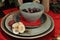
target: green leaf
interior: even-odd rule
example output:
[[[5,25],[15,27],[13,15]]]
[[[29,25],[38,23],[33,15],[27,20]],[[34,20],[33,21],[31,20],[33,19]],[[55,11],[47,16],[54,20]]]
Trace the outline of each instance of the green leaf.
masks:
[[[0,0],[1,3],[3,1],[1,0]]]

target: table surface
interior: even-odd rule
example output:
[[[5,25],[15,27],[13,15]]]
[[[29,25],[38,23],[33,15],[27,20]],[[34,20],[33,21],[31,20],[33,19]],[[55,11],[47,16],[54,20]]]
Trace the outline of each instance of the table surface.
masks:
[[[32,40],[50,40],[51,40],[56,37],[60,34],[60,14],[55,14],[54,12],[50,11],[46,14],[50,15],[53,19],[54,21],[54,30],[47,35],[43,37],[35,39]],[[0,27],[0,40],[19,40],[10,36],[3,32],[3,31]],[[13,10],[13,11],[17,11],[19,9],[15,8],[11,8],[13,9],[3,10],[3,11],[5,14],[6,15]],[[0,17],[0,23],[1,21],[2,17],[1,19]],[[24,39],[19,39],[22,40]],[[48,38],[49,39],[47,39],[47,38]]]

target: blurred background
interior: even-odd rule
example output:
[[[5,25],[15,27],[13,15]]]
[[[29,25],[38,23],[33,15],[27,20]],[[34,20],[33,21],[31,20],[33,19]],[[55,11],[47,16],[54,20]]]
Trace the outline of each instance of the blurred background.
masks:
[[[15,7],[19,8],[21,4],[28,2],[35,2],[43,4],[45,8],[46,13],[47,12],[50,10],[51,10],[55,13],[60,14],[60,0],[0,0],[0,18],[4,16],[4,13],[1,11],[11,8],[15,8]]]

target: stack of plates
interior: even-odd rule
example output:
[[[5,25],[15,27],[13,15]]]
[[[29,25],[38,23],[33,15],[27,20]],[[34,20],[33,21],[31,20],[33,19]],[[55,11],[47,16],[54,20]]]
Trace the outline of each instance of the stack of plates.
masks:
[[[14,13],[11,13],[7,15],[2,19],[1,26],[2,30],[9,35],[16,38],[28,39],[32,39],[42,37],[46,35],[51,32],[54,28],[54,24],[53,20],[50,16],[45,13],[44,13],[40,19],[41,19],[42,23],[41,25],[40,25],[36,28],[28,28],[26,29],[30,32],[26,33],[20,34],[14,34],[12,31],[10,26],[8,26],[8,22],[11,20],[13,20],[13,17]],[[17,13],[16,12],[16,14],[17,14]]]

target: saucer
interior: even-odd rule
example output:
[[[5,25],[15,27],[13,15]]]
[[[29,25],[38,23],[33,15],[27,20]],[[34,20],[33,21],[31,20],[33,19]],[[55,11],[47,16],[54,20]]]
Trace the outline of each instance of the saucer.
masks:
[[[18,34],[17,35],[13,33],[10,28],[8,26],[6,26],[6,19],[8,16],[13,16],[8,14],[8,15],[7,15],[2,19],[2,22],[1,22],[1,27],[4,32],[13,37],[15,37],[15,38],[22,38],[22,39],[34,39],[34,38],[42,37],[48,34],[49,33],[54,29],[54,22],[53,22],[53,19],[49,15],[46,14],[43,14],[46,15],[47,18],[45,23],[41,25],[40,27],[37,28],[34,28],[34,29],[26,29],[30,31],[29,33]],[[11,17],[10,17],[11,18]],[[11,20],[12,20],[12,19]]]
[[[11,28],[8,24],[11,20],[14,20],[14,19],[15,18],[15,21],[16,20],[19,21],[21,20],[19,18],[18,15],[15,15],[16,16],[14,17],[13,17],[14,15],[12,13],[11,15],[7,16],[5,22],[6,27],[9,31]],[[33,29],[39,27],[43,24],[46,23],[47,19],[47,17],[44,13],[40,19],[39,19],[41,22],[42,23],[37,26],[28,26],[27,24],[26,28],[31,29]],[[38,23],[40,23],[39,20]],[[36,21],[35,25],[37,23]],[[18,17],[17,19],[16,17],[17,17]],[[23,19],[23,21],[24,21],[24,20]],[[25,24],[24,23],[24,25],[25,25]]]

